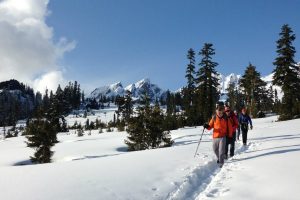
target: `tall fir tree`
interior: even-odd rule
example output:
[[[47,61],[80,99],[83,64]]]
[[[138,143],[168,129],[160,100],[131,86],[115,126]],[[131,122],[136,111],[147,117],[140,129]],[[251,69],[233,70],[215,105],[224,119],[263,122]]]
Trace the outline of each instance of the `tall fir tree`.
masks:
[[[150,148],[155,148],[159,146],[162,141],[163,135],[163,117],[162,113],[158,104],[157,104],[152,108],[151,107],[150,112],[148,116],[145,117],[149,118],[147,120],[148,122],[146,126],[147,133],[148,137],[147,142],[147,146]]]
[[[215,55],[215,51],[213,47],[213,44],[209,43],[205,43],[203,48],[202,49],[199,53],[200,56],[202,56],[201,62],[199,64],[200,67],[197,73],[196,84],[197,82],[197,93],[199,97],[199,112],[203,114],[203,120],[206,121],[210,118],[211,118],[212,114],[214,111],[216,102],[218,101],[219,97],[218,87],[219,85],[218,72],[217,74],[216,68],[218,65],[218,63],[212,60],[212,56]]]
[[[129,121],[127,130],[126,130],[128,133],[127,139],[125,139],[125,143],[128,147],[128,151],[136,151],[143,150],[147,149],[147,140],[146,138],[147,134],[146,130],[144,126],[145,125],[144,121],[145,119],[144,110],[138,108],[137,111],[136,116],[130,118]]]
[[[197,124],[196,111],[196,105],[195,86],[195,52],[191,47],[188,51],[187,58],[189,62],[187,66],[186,73],[185,78],[186,76],[187,82],[187,86],[183,88],[182,92],[183,96],[183,107],[185,112],[186,122],[188,126],[192,126]]]
[[[35,163],[47,163],[51,162],[51,158],[53,154],[52,150],[51,152],[51,147],[54,146],[56,138],[56,131],[54,127],[52,126],[51,122],[44,118],[43,117],[43,110],[39,110],[35,116],[35,118],[28,121],[28,124],[26,128],[25,133],[27,140],[27,146],[35,149],[36,150],[34,154],[34,156],[30,157],[32,162]]]
[[[130,118],[133,113],[133,108],[132,93],[130,91],[126,91],[124,102],[124,110],[123,117],[126,123],[127,124]]]
[[[229,103],[231,107],[231,108],[236,109],[236,87],[235,83],[231,82],[233,83],[230,83],[227,89],[227,94],[228,98],[227,100]]]
[[[279,120],[285,120],[292,119],[294,116],[299,115],[300,111],[299,109],[300,87],[299,68],[296,64],[294,57],[296,52],[295,48],[292,44],[296,37],[289,25],[285,24],[281,27],[280,38],[277,42],[277,57],[273,63],[275,67],[274,72],[273,80],[273,84],[281,87],[283,93],[281,110]]]
[[[194,79],[195,71],[195,52],[191,47],[188,51],[187,58],[189,60],[189,64],[187,66],[186,73],[185,77],[187,78],[187,87],[189,90],[193,90],[195,87],[195,77]]]
[[[245,72],[240,81],[240,85],[243,90],[246,100],[245,105],[248,109],[249,110],[249,114],[256,118],[258,111],[261,111],[262,106],[262,102],[265,97],[266,93],[266,88],[265,90],[266,83],[262,80],[259,72],[257,72],[256,67],[249,63],[249,65],[246,69]]]
[[[127,127],[128,136],[126,140],[125,138],[125,144],[127,144],[129,152],[130,151],[135,151],[144,150],[149,148],[148,144],[149,142],[149,135],[146,126],[148,123],[149,118],[150,114],[150,99],[146,93],[144,94],[143,94],[142,98],[134,116],[129,119],[128,128]]]

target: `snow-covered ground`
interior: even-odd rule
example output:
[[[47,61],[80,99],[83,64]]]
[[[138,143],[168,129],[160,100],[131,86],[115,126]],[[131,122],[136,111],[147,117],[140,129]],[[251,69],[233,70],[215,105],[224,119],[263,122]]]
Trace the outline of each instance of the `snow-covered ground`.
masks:
[[[71,114],[69,115],[65,118],[69,126],[73,126],[76,121],[78,124],[85,125],[85,124],[88,118],[90,122],[95,122],[96,120],[97,119],[101,121],[102,122],[107,123],[111,121],[113,121],[115,112],[117,109],[117,105],[116,107],[113,103],[109,108],[107,108],[96,110],[91,110],[90,114],[89,112],[86,118],[83,117],[84,113],[84,111],[83,110],[79,111],[79,114]]]
[[[53,163],[37,165],[20,165],[28,163],[29,156],[33,154],[33,150],[26,147],[24,137],[11,138],[0,141],[0,198],[7,200],[38,200],[67,199],[71,200],[88,199],[103,199],[107,200],[124,199],[136,200],[149,199],[231,199],[300,199],[300,191],[297,190],[300,183],[300,120],[295,120],[283,122],[276,122],[276,116],[266,118],[254,120],[254,130],[249,132],[249,145],[245,148],[237,142],[236,153],[234,158],[227,161],[222,169],[219,169],[212,151],[212,141],[210,132],[205,132],[196,159],[194,155],[200,135],[202,127],[180,129],[172,132],[175,143],[173,147],[135,152],[126,152],[126,146],[123,141],[126,137],[126,132],[117,132],[98,134],[98,131],[94,131],[91,136],[78,137],[74,134],[60,134],[58,138],[60,142],[53,148],[54,152]]]

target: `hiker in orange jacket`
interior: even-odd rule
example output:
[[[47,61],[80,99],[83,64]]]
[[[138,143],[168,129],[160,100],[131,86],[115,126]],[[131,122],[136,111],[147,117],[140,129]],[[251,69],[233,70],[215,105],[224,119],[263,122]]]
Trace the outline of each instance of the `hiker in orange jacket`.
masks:
[[[209,123],[210,124],[204,124],[204,128],[208,129],[209,130],[213,129],[213,149],[215,154],[217,158],[217,163],[219,163],[219,166],[222,167],[224,163],[225,154],[226,136],[231,135],[232,138],[232,125],[230,121],[224,112],[224,102],[219,101],[216,105],[216,115],[213,116]]]
[[[238,119],[234,112],[231,110],[229,102],[228,101],[225,105],[225,112],[227,116],[229,121],[231,122],[232,126],[232,134],[231,134],[226,138],[225,155],[225,159],[229,158],[228,157],[228,148],[230,144],[230,157],[234,156],[235,143],[236,137],[236,131],[238,127]]]

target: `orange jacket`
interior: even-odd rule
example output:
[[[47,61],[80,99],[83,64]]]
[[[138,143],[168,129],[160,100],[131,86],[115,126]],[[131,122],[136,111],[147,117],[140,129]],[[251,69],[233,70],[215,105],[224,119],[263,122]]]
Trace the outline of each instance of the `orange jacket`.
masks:
[[[228,120],[227,116],[224,116],[227,114],[224,114],[221,118],[218,116],[217,115],[212,118],[209,123],[209,127],[208,130],[214,129],[213,130],[213,138],[218,138],[227,136],[232,137],[232,135],[233,133],[231,120]]]

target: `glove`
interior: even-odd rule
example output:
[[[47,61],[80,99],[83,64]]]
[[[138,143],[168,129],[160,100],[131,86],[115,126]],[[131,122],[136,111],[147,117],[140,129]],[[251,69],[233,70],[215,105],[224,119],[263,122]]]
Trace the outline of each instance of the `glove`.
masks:
[[[253,128],[252,124],[250,127],[251,131]]]
[[[210,127],[208,123],[206,123],[202,126],[206,129],[208,129]]]

